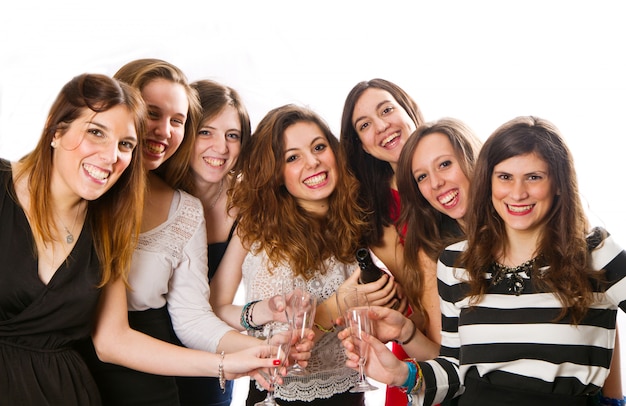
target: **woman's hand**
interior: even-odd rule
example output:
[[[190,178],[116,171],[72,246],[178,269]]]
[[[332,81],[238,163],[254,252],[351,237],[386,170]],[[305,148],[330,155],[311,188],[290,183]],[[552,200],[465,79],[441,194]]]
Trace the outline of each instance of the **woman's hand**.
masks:
[[[408,376],[408,368],[405,362],[398,359],[381,341],[370,335],[363,333],[362,340],[369,344],[367,355],[367,361],[365,365],[365,372],[367,376],[380,382],[393,386],[400,386],[405,382]],[[359,370],[359,353],[349,333],[349,329],[346,329],[339,333],[343,336],[342,343],[347,357],[346,366],[356,370]]]
[[[233,380],[245,376],[249,376],[259,382],[265,389],[269,389],[270,385],[268,380],[266,379],[269,374],[269,370],[274,367],[274,360],[269,357],[272,351],[270,346],[266,344],[263,344],[232,353],[225,354],[222,362],[224,378],[228,380]]]
[[[311,356],[311,352],[314,346],[315,332],[311,329],[306,329],[304,337],[300,339],[297,334],[294,334],[294,342],[292,342],[292,346],[289,355],[289,365],[297,361],[301,367],[306,367],[308,360]]]
[[[387,273],[385,273],[376,281],[365,284],[359,284],[358,282],[361,271],[359,267],[339,288],[350,287],[355,287],[358,291],[366,294],[370,306],[386,306],[392,308],[397,308],[400,306],[405,310],[408,303],[406,299],[398,299],[399,289],[394,277]]]

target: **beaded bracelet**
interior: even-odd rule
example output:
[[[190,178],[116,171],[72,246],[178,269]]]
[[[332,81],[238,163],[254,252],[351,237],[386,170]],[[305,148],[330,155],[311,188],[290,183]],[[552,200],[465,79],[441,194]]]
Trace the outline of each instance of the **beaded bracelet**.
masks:
[[[253,308],[260,300],[255,300],[257,301],[252,301],[247,303],[243,306],[240,318],[240,323],[242,327],[247,330],[262,330],[264,325],[257,325],[253,322],[252,318]]]
[[[218,368],[218,372],[219,386],[222,391],[222,393],[225,393],[225,381],[223,365],[225,354],[223,350],[220,354],[220,362]]]

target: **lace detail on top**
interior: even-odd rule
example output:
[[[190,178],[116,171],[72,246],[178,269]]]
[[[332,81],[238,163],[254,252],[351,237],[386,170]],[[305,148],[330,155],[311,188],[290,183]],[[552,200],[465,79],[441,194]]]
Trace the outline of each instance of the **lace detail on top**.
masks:
[[[180,260],[183,249],[187,242],[197,231],[198,226],[202,220],[203,214],[202,207],[198,205],[198,201],[190,195],[181,191],[176,191],[180,196],[180,203],[173,216],[169,217],[164,223],[153,229],[140,234],[137,249],[156,252]]]
[[[187,252],[194,244],[197,238],[202,238],[201,233],[204,229],[204,220],[201,202],[196,198],[178,189],[172,202],[172,209],[167,220],[155,228],[140,234],[137,247],[133,254],[129,276],[129,283],[132,289],[127,295],[129,311],[140,311],[152,308],[160,308],[166,304],[166,296],[174,272],[178,269],[189,265],[193,259],[189,255],[198,255],[194,252]],[[203,247],[206,247],[206,237],[204,237]]]
[[[293,376],[284,377],[284,383],[276,387],[276,397],[282,399],[290,401],[309,401],[328,398],[336,394],[345,392],[355,385],[357,377],[357,372],[345,366],[345,354],[336,333],[325,333],[316,344],[313,350],[307,366],[308,375],[303,377]],[[286,265],[282,264],[270,270],[271,265],[264,251],[254,254],[256,243],[246,257],[242,266],[242,273],[246,296],[246,301],[269,298],[279,293],[282,277],[292,276],[291,269]],[[320,303],[329,298],[345,280],[356,269],[356,263],[348,265],[342,264],[333,257],[326,261],[328,271],[323,275],[318,273],[315,277],[307,281],[307,290],[315,295]],[[263,333],[250,330],[248,334],[258,336]],[[257,385],[259,391],[263,389]]]

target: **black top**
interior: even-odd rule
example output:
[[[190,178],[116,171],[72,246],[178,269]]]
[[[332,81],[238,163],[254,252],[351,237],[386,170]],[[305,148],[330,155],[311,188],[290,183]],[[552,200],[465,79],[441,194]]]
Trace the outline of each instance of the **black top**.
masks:
[[[95,251],[89,226],[87,221],[67,260],[58,269],[47,285],[39,279],[34,237],[25,213],[16,201],[10,162],[0,159],[0,392],[3,403],[14,405],[100,405],[98,391],[88,370],[82,359],[72,348],[75,342],[89,336],[100,292],[97,286],[101,277],[99,260]]]

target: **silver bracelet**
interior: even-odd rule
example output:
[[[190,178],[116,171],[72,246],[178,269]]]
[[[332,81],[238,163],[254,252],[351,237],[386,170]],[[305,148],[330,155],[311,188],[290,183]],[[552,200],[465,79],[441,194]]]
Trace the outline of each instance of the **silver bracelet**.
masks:
[[[220,354],[220,362],[218,368],[218,370],[219,386],[223,393],[225,393],[225,382],[223,366],[223,365],[225,354],[223,350]]]

